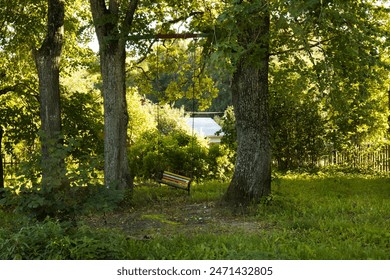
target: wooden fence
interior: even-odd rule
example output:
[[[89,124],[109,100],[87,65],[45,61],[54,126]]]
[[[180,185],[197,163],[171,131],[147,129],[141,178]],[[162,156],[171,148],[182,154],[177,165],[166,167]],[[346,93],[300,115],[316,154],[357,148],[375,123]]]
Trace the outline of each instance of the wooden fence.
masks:
[[[321,167],[332,166],[349,166],[349,167],[367,170],[371,170],[379,172],[390,172],[390,145],[386,145],[382,147],[375,149],[369,146],[357,146],[347,151],[334,151],[330,154],[322,157],[317,162],[317,166]]]

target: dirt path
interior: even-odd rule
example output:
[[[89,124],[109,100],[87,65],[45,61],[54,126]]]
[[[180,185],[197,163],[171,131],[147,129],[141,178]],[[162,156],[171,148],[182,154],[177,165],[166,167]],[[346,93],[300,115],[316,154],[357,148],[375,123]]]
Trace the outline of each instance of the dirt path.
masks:
[[[136,210],[123,210],[107,214],[104,216],[89,217],[86,221],[90,226],[101,228],[113,228],[123,230],[130,238],[141,239],[148,239],[163,236],[167,237],[181,234],[187,235],[203,233],[220,234],[239,231],[250,232],[254,232],[259,230],[263,227],[255,218],[244,215],[233,214],[231,210],[221,206],[217,205],[213,202],[204,203],[178,203],[174,204],[169,202],[147,207],[145,206]]]

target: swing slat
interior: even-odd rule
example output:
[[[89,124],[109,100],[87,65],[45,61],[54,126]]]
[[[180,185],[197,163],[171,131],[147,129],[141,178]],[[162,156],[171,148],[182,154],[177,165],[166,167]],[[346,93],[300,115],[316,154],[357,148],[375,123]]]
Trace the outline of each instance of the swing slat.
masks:
[[[162,177],[163,178],[156,180],[160,183],[176,188],[186,190],[190,195],[190,188],[192,180],[191,178],[173,173],[172,172],[164,171]]]

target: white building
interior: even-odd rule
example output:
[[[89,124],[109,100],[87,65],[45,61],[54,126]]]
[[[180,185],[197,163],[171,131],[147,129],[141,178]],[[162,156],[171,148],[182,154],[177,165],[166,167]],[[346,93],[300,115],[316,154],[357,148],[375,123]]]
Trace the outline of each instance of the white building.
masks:
[[[200,136],[208,139],[209,140],[209,144],[219,144],[224,133],[220,133],[217,137],[216,133],[221,130],[221,126],[218,125],[212,118],[200,117],[195,117],[193,118],[186,118],[186,121],[190,128],[194,127],[194,132]]]

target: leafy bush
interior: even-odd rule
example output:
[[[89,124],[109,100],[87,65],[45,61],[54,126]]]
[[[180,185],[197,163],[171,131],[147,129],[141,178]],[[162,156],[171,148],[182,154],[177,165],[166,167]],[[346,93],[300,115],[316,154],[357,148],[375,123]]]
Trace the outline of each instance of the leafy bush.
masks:
[[[86,259],[124,259],[130,250],[131,251],[124,235],[112,230],[94,230],[85,226],[74,228],[54,220],[48,219],[43,222],[39,222],[34,224],[26,224],[16,231],[12,232],[4,230],[0,230],[0,259],[22,259],[26,260],[47,259],[73,259],[77,260]]]
[[[220,124],[222,130],[218,132],[219,135],[223,133],[222,140],[221,138],[221,143],[226,145],[231,151],[236,151],[237,147],[237,140],[236,121],[233,106],[229,106],[225,111],[223,117],[216,121]]]
[[[131,146],[129,153],[129,163],[134,175],[139,177],[148,179],[158,177],[165,170],[170,170],[174,172],[182,173],[188,176],[192,175],[198,179],[203,178],[207,175],[207,147],[196,138],[194,138],[183,131],[176,131],[166,135],[162,135],[158,132],[146,132],[142,137],[143,139]]]
[[[124,191],[106,188],[105,186],[96,184],[97,185],[79,186],[61,185],[55,188],[35,186],[31,187],[24,185],[19,186],[15,191],[8,191],[4,199],[0,201],[1,205],[9,207],[15,208],[16,212],[26,214],[41,221],[49,217],[55,218],[64,221],[76,221],[77,216],[93,212],[103,213],[115,209],[119,203],[124,199]]]
[[[166,170],[178,173],[182,173],[182,175],[191,176],[197,180],[216,179],[225,181],[229,179],[232,173],[234,167],[232,162],[235,154],[226,145],[213,145],[208,147],[205,142],[182,131],[176,131],[166,135],[162,135],[157,132],[148,132],[143,135],[141,139],[130,148],[129,155],[129,162],[134,176],[147,179],[156,178]]]
[[[214,145],[210,146],[208,154],[208,165],[209,167],[207,179],[215,179],[221,181],[226,181],[230,180],[233,173],[234,167],[235,151],[231,150],[228,146],[224,144]]]
[[[105,211],[112,210],[120,202],[123,197],[123,192],[105,188],[97,179],[100,160],[95,157],[85,156],[82,157],[83,161],[79,161],[68,162],[67,175],[60,175],[56,178],[48,178],[44,185],[40,180],[40,155],[31,155],[31,161],[22,164],[20,170],[21,174],[18,178],[17,184],[12,188],[5,188],[4,198],[0,200],[0,205],[6,206],[12,208],[21,213],[27,214],[42,221],[47,217],[52,217],[61,220],[74,220],[77,215],[87,212],[94,211]],[[64,158],[64,154],[68,154],[74,147],[64,146],[56,151],[56,156]]]
[[[0,259],[62,259],[67,256],[69,256],[68,248],[69,240],[63,238],[65,232],[59,223],[57,223],[50,221],[39,223],[32,225],[28,225],[22,226],[17,232],[4,232],[0,233]]]

